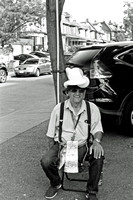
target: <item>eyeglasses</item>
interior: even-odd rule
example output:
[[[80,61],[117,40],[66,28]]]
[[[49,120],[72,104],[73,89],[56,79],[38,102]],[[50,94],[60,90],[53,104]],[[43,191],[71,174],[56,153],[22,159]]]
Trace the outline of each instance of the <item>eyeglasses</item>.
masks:
[[[76,93],[78,91],[80,93],[84,93],[85,90],[83,89],[78,89],[74,88],[70,90],[72,93]]]

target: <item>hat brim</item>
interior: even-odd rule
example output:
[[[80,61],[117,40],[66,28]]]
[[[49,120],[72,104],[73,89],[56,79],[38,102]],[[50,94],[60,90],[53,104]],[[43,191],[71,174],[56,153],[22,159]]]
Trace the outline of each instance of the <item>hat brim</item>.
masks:
[[[64,87],[67,88],[69,86],[77,85],[77,86],[81,88],[85,88],[88,87],[89,83],[89,79],[85,76],[82,77],[84,78],[77,80],[69,80],[64,83]]]

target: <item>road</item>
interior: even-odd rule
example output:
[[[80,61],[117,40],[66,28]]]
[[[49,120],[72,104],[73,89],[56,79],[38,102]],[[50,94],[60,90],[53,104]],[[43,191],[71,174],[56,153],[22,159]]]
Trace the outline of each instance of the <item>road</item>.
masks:
[[[47,120],[49,117],[52,109],[55,104],[55,99],[53,81],[52,75],[44,75],[37,78],[35,77],[23,77],[19,78],[15,77],[9,77],[6,83],[2,84],[0,84],[0,143],[2,143],[7,140],[14,136],[27,130],[32,127],[37,125],[43,121]]]

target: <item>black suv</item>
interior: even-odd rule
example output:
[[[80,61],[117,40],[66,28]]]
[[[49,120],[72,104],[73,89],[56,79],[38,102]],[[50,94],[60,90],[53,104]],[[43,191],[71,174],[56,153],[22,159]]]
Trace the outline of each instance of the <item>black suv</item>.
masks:
[[[81,48],[74,53],[69,59],[66,65],[70,67],[79,67],[83,69],[84,73],[88,76],[90,80],[90,84],[87,91],[86,95],[86,99],[87,99],[97,104],[100,109],[102,116],[109,116],[117,117],[117,121],[124,128],[125,134],[133,136],[133,41],[125,42],[119,42],[100,44],[88,46]],[[111,126],[111,121],[110,124]]]
[[[5,83],[7,79],[8,73],[8,71],[6,65],[4,63],[0,63],[0,83]]]

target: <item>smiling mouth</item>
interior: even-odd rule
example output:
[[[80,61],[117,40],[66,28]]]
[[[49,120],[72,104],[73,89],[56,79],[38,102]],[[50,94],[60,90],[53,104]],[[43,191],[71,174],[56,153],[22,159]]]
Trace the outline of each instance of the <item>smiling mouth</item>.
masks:
[[[82,97],[80,96],[74,96],[74,98],[78,99]]]

